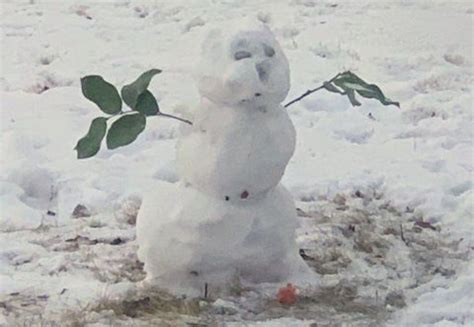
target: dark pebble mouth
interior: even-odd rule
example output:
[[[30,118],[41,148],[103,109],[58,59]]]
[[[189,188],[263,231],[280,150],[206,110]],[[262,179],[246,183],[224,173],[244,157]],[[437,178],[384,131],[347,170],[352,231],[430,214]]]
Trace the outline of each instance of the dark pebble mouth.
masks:
[[[241,103],[245,103],[253,100],[251,99],[253,98],[247,98],[249,99],[244,99],[240,100]],[[261,97],[262,95],[262,93],[258,93],[258,92],[254,94],[254,97]]]

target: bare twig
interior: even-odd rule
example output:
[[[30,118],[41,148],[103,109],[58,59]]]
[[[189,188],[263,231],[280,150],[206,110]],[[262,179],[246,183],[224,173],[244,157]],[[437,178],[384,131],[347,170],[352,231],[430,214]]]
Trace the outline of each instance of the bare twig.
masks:
[[[307,96],[311,94],[324,88],[326,83],[331,83],[339,77],[342,73],[338,73],[338,74],[329,80],[330,81],[325,82],[320,86],[314,89],[307,90],[307,91],[298,97],[292,100],[284,105],[285,108],[301,100]]]
[[[186,123],[190,125],[192,125],[194,124],[190,121],[186,119],[181,118],[170,114],[167,114],[159,112],[157,115],[159,116],[166,117],[178,120],[179,121]]]
[[[400,235],[403,242],[408,246],[409,246],[409,244],[407,240],[406,240],[404,236],[403,227],[401,223],[400,226]]]
[[[160,112],[159,112],[154,116],[160,116],[169,118],[173,119],[186,123],[190,125],[192,125],[194,124],[190,121],[186,119],[178,117],[173,115]],[[107,119],[113,118],[119,116],[123,116],[121,115],[128,114],[136,113],[139,111],[133,110],[129,111],[122,111],[116,114],[107,117]]]

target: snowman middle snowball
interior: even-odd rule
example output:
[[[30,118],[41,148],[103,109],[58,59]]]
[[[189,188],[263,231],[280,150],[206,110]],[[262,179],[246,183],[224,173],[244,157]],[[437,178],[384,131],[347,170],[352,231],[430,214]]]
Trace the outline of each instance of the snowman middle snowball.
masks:
[[[175,294],[202,295],[204,284],[223,291],[236,277],[252,282],[271,282],[286,281],[312,273],[299,255],[295,240],[296,212],[291,196],[279,182],[295,149],[295,129],[281,103],[289,91],[289,70],[288,61],[270,30],[264,24],[253,24],[250,28],[235,30],[229,33],[214,30],[204,42],[196,76],[201,99],[200,107],[193,114],[193,125],[183,129],[177,145],[177,165],[180,181],[175,185],[164,182],[143,199],[137,223],[137,237],[139,245],[139,258],[144,262],[148,282],[168,290]]]

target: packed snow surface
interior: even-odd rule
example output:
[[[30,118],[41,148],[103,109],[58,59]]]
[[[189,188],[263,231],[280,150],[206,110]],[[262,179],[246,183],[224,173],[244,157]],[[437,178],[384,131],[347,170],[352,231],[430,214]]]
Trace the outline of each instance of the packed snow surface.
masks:
[[[172,325],[222,323],[263,326],[423,326],[462,326],[474,321],[472,257],[473,203],[473,53],[472,4],[468,1],[325,1],[301,0],[275,1],[158,1],[136,2],[123,0],[102,2],[40,1],[1,1],[2,53],[0,85],[1,94],[0,269],[0,325],[20,325]],[[218,299],[211,292],[207,299],[183,299],[139,286],[145,275],[137,256],[135,222],[145,193],[153,192],[155,184],[178,182],[175,147],[181,123],[163,118],[148,118],[146,131],[131,145],[112,151],[103,148],[94,159],[77,160],[73,148],[92,120],[102,113],[81,95],[79,77],[97,73],[119,87],[134,80],[142,72],[154,67],[164,70],[150,84],[150,90],[157,96],[162,111],[182,115],[195,112],[200,105],[199,87],[194,83],[193,72],[200,62],[201,45],[211,30],[256,18],[270,27],[287,58],[291,72],[291,89],[283,104],[344,70],[351,70],[369,82],[377,83],[388,97],[401,103],[401,108],[385,107],[374,100],[362,99],[361,107],[353,108],[345,97],[321,91],[287,108],[296,130],[296,148],[281,180],[296,201],[298,217],[297,243],[303,258],[320,276],[321,285],[313,287],[296,286],[300,291],[298,303],[288,307],[275,301],[280,284],[235,285],[234,293]],[[248,97],[245,88],[234,94],[236,99]],[[235,77],[238,86],[239,76],[231,70],[221,72]],[[215,61],[216,77],[223,62]],[[178,203],[182,198],[171,197],[166,201]]]

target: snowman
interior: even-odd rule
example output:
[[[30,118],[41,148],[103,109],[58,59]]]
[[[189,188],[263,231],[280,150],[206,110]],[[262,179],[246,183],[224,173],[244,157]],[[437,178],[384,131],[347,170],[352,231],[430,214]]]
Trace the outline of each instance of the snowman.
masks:
[[[285,56],[269,28],[262,24],[253,23],[247,28],[240,27],[227,32],[220,30],[212,31],[204,42],[196,76],[201,101],[192,118],[193,125],[183,129],[177,144],[177,168],[180,179],[176,184],[160,182],[144,197],[137,221],[138,254],[146,272],[146,284],[157,286],[177,295],[200,296],[208,292],[215,294],[226,292],[235,280],[251,283],[315,281],[315,276],[299,255],[295,240],[297,223],[296,210],[291,195],[280,183],[286,167],[295,149],[295,129],[286,111],[281,104],[289,90],[289,65]]]

